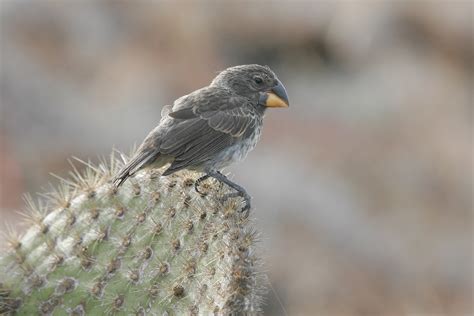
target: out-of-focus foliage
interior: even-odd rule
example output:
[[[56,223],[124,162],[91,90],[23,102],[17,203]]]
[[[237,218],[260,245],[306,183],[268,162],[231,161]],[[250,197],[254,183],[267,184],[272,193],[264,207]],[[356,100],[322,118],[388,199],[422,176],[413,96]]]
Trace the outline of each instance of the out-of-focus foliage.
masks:
[[[287,110],[267,112],[262,141],[243,163],[230,169],[253,196],[254,212],[264,239],[269,275],[278,297],[290,315],[425,314],[461,315],[471,312],[472,277],[471,132],[473,53],[472,6],[469,2],[413,1],[299,2],[239,2],[79,1],[1,1],[1,11],[0,217],[15,224],[19,221],[12,210],[22,208],[21,193],[39,191],[51,172],[63,175],[69,170],[66,160],[72,155],[86,159],[109,153],[112,146],[127,149],[158,123],[162,106],[195,89],[208,84],[217,71],[232,65],[255,62],[269,65],[286,85],[292,106]],[[268,295],[268,314],[283,314],[283,309],[275,295]]]

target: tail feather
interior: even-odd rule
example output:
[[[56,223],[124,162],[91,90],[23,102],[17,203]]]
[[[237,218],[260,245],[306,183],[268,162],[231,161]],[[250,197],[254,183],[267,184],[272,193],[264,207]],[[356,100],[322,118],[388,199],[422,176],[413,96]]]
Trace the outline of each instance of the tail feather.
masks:
[[[151,163],[158,158],[160,154],[153,151],[147,152],[140,152],[130,161],[126,165],[118,174],[114,179],[113,182],[116,187],[120,187],[128,178],[132,176],[138,171],[145,166]]]

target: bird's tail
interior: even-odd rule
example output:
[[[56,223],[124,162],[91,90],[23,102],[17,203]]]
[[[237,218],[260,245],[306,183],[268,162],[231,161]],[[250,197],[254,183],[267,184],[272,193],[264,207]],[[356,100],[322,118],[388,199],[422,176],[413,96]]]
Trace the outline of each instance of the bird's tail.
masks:
[[[114,185],[117,187],[121,186],[129,177],[134,175],[138,171],[145,166],[150,164],[158,158],[160,154],[155,152],[154,149],[150,151],[142,152],[138,152],[136,156],[130,161],[124,167],[113,180]]]

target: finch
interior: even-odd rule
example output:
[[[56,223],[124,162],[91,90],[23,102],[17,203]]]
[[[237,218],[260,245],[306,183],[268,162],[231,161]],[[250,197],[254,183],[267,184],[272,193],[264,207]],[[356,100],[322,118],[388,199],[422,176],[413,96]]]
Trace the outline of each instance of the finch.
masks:
[[[118,187],[125,181],[143,168],[157,168],[170,164],[161,176],[167,176],[182,169],[194,170],[205,173],[195,183],[195,189],[198,193],[201,182],[211,177],[227,185],[235,191],[224,198],[241,197],[246,201],[241,211],[249,211],[251,198],[244,188],[228,179],[220,170],[237,161],[241,160],[256,146],[261,134],[264,114],[267,108],[289,107],[289,100],[285,88],[272,70],[267,66],[253,64],[231,67],[219,73],[209,85],[177,99],[172,106],[165,106],[162,111],[162,117],[159,125],[150,132],[132,158],[117,175],[113,182]]]

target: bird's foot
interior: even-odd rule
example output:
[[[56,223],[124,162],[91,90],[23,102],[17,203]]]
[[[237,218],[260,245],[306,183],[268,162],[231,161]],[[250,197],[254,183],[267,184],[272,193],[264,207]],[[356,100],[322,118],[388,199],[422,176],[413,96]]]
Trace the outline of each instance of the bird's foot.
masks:
[[[221,202],[224,202],[230,198],[239,197],[243,197],[245,204],[241,210],[245,219],[248,217],[251,206],[251,198],[244,188],[243,188],[230,180],[224,175],[221,172],[212,170],[207,170],[207,174],[198,179],[195,184],[195,188],[198,193],[204,194],[199,191],[199,187],[200,183],[210,177],[211,177],[217,180],[222,184],[225,184],[231,188],[235,190],[235,192],[224,195]]]
[[[229,193],[223,196],[222,201],[224,202],[228,200],[229,198],[242,197],[244,200],[245,204],[240,211],[243,215],[244,218],[248,218],[251,206],[251,198],[249,194],[247,192],[243,191],[236,191],[238,192]]]
[[[195,183],[194,187],[196,192],[202,195],[203,195],[207,194],[199,190],[199,187],[203,181],[204,181],[210,177],[211,176],[207,174],[199,178],[195,181]]]

